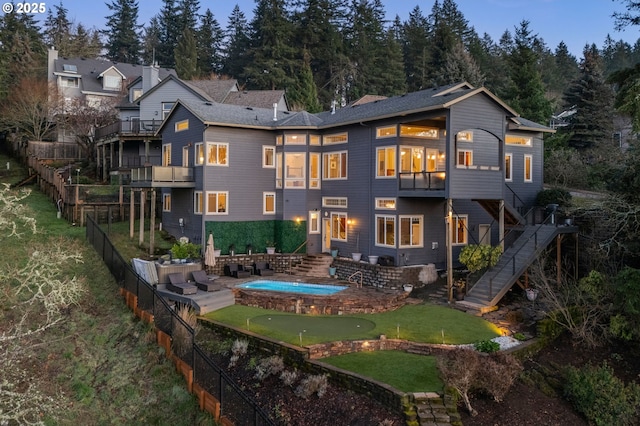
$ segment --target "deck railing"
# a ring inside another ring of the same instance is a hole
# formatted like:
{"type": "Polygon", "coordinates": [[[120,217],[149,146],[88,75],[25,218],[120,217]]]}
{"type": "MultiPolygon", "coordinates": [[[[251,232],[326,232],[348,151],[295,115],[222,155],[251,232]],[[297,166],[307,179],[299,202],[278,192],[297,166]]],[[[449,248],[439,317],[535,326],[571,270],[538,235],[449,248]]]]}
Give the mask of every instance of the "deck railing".
{"type": "Polygon", "coordinates": [[[420,172],[409,172],[399,173],[399,190],[445,190],[445,183],[446,173],[442,171],[431,172],[424,171],[420,172]]]}
{"type": "Polygon", "coordinates": [[[150,136],[155,134],[159,128],[163,120],[122,120],[99,128],[95,130],[95,137],[97,140],[117,135],[130,136],[134,136],[138,135],[143,136],[150,136]]]}

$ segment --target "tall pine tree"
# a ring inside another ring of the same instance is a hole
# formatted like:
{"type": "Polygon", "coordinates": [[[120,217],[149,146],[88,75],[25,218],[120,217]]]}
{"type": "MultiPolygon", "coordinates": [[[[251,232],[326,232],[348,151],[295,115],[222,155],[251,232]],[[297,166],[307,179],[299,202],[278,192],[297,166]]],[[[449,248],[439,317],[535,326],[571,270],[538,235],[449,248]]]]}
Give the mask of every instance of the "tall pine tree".
{"type": "Polygon", "coordinates": [[[180,17],[177,6],[175,4],[175,0],[163,0],[163,6],[157,18],[158,26],[160,30],[159,39],[159,44],[156,51],[156,62],[164,67],[175,68],[175,59],[174,54],[177,42],[182,32],[180,26],[180,17]]]}
{"type": "Polygon", "coordinates": [[[223,32],[218,22],[211,11],[207,10],[202,18],[201,24],[197,32],[196,37],[198,59],[197,60],[198,74],[205,77],[220,73],[222,69],[224,60],[224,53],[222,49],[222,45],[224,37],[223,32]]]}
{"type": "Polygon", "coordinates": [[[137,24],[138,16],[138,3],[134,0],[115,0],[111,3],[106,3],[112,14],[106,17],[107,21],[106,24],[107,30],[103,31],[107,38],[106,49],[107,47],[107,58],[114,61],[136,64],[140,63],[141,46],[138,32],[141,26],[137,24]]]}
{"type": "Polygon", "coordinates": [[[189,28],[185,28],[176,46],[174,54],[176,62],[176,72],[179,78],[186,80],[190,80],[198,77],[198,70],[197,66],[198,60],[198,56],[196,40],[192,32],[189,28]]]}
{"type": "Polygon", "coordinates": [[[408,91],[416,91],[428,87],[428,65],[430,61],[430,53],[428,35],[430,30],[428,22],[418,5],[410,12],[408,21],[405,22],[402,29],[402,36],[403,54],[408,91]]]}
{"type": "Polygon", "coordinates": [[[237,79],[241,77],[244,69],[249,60],[247,52],[250,45],[250,36],[248,30],[247,20],[244,14],[240,9],[238,5],[236,5],[228,19],[228,24],[226,28],[226,59],[222,69],[222,73],[233,77],[237,79]]]}

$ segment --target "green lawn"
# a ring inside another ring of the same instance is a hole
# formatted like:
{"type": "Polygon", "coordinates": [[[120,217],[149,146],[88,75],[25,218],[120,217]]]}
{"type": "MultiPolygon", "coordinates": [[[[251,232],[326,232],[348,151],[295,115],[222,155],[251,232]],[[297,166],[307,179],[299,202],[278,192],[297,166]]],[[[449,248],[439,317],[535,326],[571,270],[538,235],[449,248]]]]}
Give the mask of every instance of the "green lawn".
{"type": "Polygon", "coordinates": [[[369,314],[334,316],[308,316],[236,305],[206,314],[204,317],[241,328],[292,344],[300,345],[300,333],[302,333],[303,345],[339,340],[376,339],[382,334],[390,338],[397,338],[426,343],[467,344],[500,336],[499,330],[495,325],[484,320],[447,307],[423,304],[405,306],[395,311],[377,314],[369,314]],[[372,322],[374,327],[362,324],[358,327],[357,319],[372,322]]]}
{"type": "Polygon", "coordinates": [[[438,375],[435,357],[412,354],[399,351],[379,351],[377,352],[361,352],[326,358],[320,361],[348,371],[352,371],[362,375],[387,384],[403,392],[442,392],[443,384],[438,375]]]}

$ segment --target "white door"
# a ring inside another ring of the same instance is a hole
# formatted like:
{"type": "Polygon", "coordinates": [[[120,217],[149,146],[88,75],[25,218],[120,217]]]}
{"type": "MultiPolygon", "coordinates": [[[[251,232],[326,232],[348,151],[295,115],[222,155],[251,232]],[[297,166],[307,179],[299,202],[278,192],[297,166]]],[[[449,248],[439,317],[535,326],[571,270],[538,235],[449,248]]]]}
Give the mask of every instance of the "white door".
{"type": "Polygon", "coordinates": [[[478,240],[480,244],[492,245],[491,244],[491,225],[485,224],[480,224],[478,227],[479,232],[479,236],[478,240]]]}

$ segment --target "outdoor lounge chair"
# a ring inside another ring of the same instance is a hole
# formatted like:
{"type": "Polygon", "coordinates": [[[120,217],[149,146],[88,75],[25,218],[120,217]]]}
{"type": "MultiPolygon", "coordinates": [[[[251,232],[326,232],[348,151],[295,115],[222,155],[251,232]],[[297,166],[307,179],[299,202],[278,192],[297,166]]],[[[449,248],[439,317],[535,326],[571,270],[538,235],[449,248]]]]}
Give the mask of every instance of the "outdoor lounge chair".
{"type": "Polygon", "coordinates": [[[245,270],[243,266],[236,263],[230,263],[224,266],[225,275],[237,278],[248,278],[252,275],[250,271],[245,270]]]}
{"type": "Polygon", "coordinates": [[[191,273],[194,281],[199,289],[203,291],[210,292],[220,290],[222,289],[222,285],[214,282],[215,279],[220,277],[216,275],[208,276],[204,270],[196,270],[191,273]]]}
{"type": "Polygon", "coordinates": [[[262,261],[254,263],[254,270],[257,275],[264,276],[271,276],[274,274],[274,270],[270,268],[270,264],[269,263],[264,261],[262,261]]]}
{"type": "Polygon", "coordinates": [[[184,278],[183,279],[183,274],[178,272],[179,273],[172,273],[168,274],[169,282],[167,285],[167,289],[178,294],[187,295],[196,294],[198,289],[196,285],[186,282],[184,278]]]}

